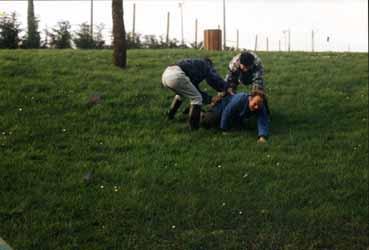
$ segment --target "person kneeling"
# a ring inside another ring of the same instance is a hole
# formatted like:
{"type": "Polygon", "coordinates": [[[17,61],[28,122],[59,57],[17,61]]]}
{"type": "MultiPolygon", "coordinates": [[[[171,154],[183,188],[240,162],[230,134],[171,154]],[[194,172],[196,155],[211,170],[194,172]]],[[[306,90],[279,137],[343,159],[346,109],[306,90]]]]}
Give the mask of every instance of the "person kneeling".
{"type": "Polygon", "coordinates": [[[232,128],[241,127],[247,119],[251,118],[251,116],[256,115],[257,119],[258,137],[258,142],[265,143],[269,135],[269,121],[267,111],[264,104],[265,96],[264,92],[260,91],[253,91],[251,94],[241,93],[224,97],[221,101],[215,104],[209,111],[202,114],[202,125],[207,128],[214,127],[220,128],[224,132],[228,131],[232,128]]]}

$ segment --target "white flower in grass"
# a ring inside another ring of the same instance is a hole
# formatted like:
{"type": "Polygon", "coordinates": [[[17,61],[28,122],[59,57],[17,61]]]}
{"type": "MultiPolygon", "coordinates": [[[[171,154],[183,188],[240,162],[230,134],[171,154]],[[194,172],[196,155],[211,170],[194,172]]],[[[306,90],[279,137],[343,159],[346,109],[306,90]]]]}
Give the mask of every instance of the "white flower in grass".
{"type": "Polygon", "coordinates": [[[172,229],[176,229],[176,226],[174,225],[171,226],[172,229]]]}
{"type": "Polygon", "coordinates": [[[248,173],[245,173],[243,176],[243,178],[247,178],[248,177],[248,173]]]}
{"type": "Polygon", "coordinates": [[[224,201],[222,204],[223,207],[227,205],[226,204],[224,201]]]}
{"type": "Polygon", "coordinates": [[[217,166],[218,168],[222,168],[222,166],[220,165],[217,166]]]}
{"type": "Polygon", "coordinates": [[[104,186],[102,185],[99,187],[102,189],[104,189],[104,186]]]}
{"type": "Polygon", "coordinates": [[[64,129],[63,127],[62,132],[65,133],[66,131],[65,127],[64,129]]]}
{"type": "Polygon", "coordinates": [[[280,166],[280,163],[278,162],[275,164],[278,166],[280,166]]]}
{"type": "Polygon", "coordinates": [[[98,143],[101,145],[103,145],[103,142],[98,143]]]}
{"type": "Polygon", "coordinates": [[[21,113],[23,109],[21,108],[18,109],[21,113]]]}
{"type": "Polygon", "coordinates": [[[241,211],[239,211],[239,215],[242,215],[244,213],[241,211]]]}

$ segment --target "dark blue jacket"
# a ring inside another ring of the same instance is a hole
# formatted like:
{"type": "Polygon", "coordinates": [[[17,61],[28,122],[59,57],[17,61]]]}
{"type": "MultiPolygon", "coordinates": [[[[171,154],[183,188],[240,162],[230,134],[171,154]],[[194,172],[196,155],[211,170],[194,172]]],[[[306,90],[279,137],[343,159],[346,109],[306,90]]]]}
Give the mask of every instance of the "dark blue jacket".
{"type": "Polygon", "coordinates": [[[223,99],[218,105],[213,108],[213,111],[216,112],[219,117],[221,117],[220,122],[220,128],[223,130],[228,130],[234,125],[242,125],[243,121],[249,118],[253,115],[256,115],[257,117],[258,137],[259,136],[269,137],[269,122],[267,113],[265,105],[258,111],[254,112],[250,111],[249,106],[249,99],[250,95],[245,93],[239,93],[232,96],[228,96],[223,99]]]}
{"type": "Polygon", "coordinates": [[[185,59],[175,63],[183,70],[186,75],[191,81],[194,86],[199,90],[199,85],[204,79],[214,89],[219,92],[225,91],[227,89],[228,85],[217,73],[213,67],[211,66],[209,62],[203,59],[185,59]]]}

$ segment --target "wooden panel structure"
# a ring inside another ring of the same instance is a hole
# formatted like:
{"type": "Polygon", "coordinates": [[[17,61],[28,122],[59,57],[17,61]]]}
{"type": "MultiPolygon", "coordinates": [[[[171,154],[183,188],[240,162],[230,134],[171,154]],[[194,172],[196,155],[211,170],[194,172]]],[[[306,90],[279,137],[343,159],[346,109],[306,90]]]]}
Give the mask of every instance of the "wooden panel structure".
{"type": "Polygon", "coordinates": [[[211,30],[205,30],[204,33],[204,48],[208,50],[222,51],[222,31],[219,29],[213,29],[211,30]]]}

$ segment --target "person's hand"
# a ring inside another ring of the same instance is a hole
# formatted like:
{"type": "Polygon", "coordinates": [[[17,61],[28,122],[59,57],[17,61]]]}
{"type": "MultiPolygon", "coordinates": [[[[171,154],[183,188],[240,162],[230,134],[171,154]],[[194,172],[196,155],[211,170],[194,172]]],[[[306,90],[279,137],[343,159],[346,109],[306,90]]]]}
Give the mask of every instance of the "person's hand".
{"type": "Polygon", "coordinates": [[[263,144],[267,143],[267,139],[265,137],[261,136],[260,138],[259,136],[259,140],[258,138],[257,143],[263,144]]]}
{"type": "Polygon", "coordinates": [[[218,95],[217,95],[213,97],[212,98],[210,106],[213,107],[215,106],[222,101],[223,97],[224,96],[218,95]]]}
{"type": "Polygon", "coordinates": [[[227,94],[232,96],[235,95],[233,88],[231,88],[231,87],[227,89],[227,94]]]}

